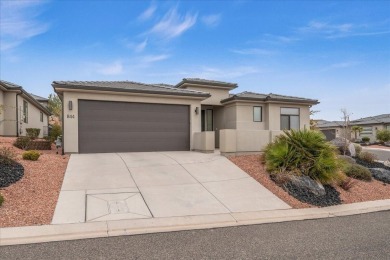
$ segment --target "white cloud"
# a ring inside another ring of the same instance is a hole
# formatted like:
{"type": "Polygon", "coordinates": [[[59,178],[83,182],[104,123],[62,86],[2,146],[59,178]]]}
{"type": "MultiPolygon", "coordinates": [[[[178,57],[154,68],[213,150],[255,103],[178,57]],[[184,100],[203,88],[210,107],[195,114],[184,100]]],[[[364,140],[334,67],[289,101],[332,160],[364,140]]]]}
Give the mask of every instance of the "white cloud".
{"type": "Polygon", "coordinates": [[[312,21],[307,24],[309,25],[299,28],[300,33],[301,32],[314,33],[323,33],[327,34],[340,33],[345,33],[349,32],[355,27],[354,25],[349,23],[337,24],[332,24],[324,22],[312,21]]]}
{"type": "Polygon", "coordinates": [[[148,39],[145,39],[145,40],[139,43],[129,42],[127,40],[123,40],[124,44],[126,47],[131,49],[138,53],[143,51],[146,47],[148,43],[148,39]]]}
{"type": "Polygon", "coordinates": [[[352,61],[346,61],[348,62],[343,62],[332,64],[328,67],[333,68],[346,68],[355,66],[359,64],[360,64],[360,62],[352,61]]]}
{"type": "Polygon", "coordinates": [[[248,49],[244,49],[230,50],[233,52],[238,54],[247,55],[272,55],[276,53],[275,51],[265,49],[255,48],[250,48],[248,49]]]}
{"type": "Polygon", "coordinates": [[[161,54],[159,55],[147,55],[141,58],[140,61],[143,65],[149,65],[149,64],[164,60],[168,59],[170,56],[166,54],[161,54]]]}
{"type": "Polygon", "coordinates": [[[45,33],[49,29],[49,25],[38,20],[38,17],[40,13],[38,9],[47,1],[0,1],[0,29],[1,33],[0,42],[0,50],[4,51],[12,49],[18,46],[32,37],[45,33]]]}
{"type": "Polygon", "coordinates": [[[158,23],[154,25],[148,33],[157,35],[165,39],[169,39],[180,36],[182,34],[192,27],[196,23],[197,19],[197,14],[193,14],[187,13],[183,15],[178,14],[176,8],[171,8],[163,17],[158,23]]]}
{"type": "Polygon", "coordinates": [[[149,7],[142,13],[138,16],[138,20],[143,21],[150,19],[154,14],[157,8],[158,7],[154,4],[153,4],[149,7]]]}
{"type": "Polygon", "coordinates": [[[210,15],[202,16],[201,20],[206,26],[210,27],[214,27],[218,26],[221,20],[221,14],[214,14],[210,15]]]}
{"type": "Polygon", "coordinates": [[[96,64],[97,68],[98,66],[97,72],[104,75],[115,75],[122,74],[124,70],[123,65],[121,61],[116,61],[112,63],[107,65],[100,64],[96,64]]]}

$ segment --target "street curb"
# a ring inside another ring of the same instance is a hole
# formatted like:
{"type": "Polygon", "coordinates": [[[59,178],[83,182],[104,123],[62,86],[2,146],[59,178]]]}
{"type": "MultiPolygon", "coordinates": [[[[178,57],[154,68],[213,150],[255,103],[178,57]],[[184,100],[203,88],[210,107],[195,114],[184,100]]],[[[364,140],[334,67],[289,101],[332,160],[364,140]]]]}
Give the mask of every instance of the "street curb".
{"type": "Polygon", "coordinates": [[[0,228],[0,246],[36,243],[94,238],[109,237],[125,235],[132,235],[154,233],[178,231],[216,228],[282,222],[337,217],[381,211],[390,210],[390,199],[366,202],[362,202],[321,208],[291,209],[249,212],[209,215],[143,219],[94,222],[71,224],[58,224],[38,226],[0,228]]]}

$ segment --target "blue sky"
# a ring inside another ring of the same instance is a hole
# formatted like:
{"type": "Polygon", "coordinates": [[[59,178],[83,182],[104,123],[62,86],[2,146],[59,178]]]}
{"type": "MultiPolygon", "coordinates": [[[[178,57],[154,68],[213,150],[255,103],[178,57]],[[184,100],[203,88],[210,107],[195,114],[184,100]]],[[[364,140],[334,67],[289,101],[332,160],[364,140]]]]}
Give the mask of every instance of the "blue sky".
{"type": "Polygon", "coordinates": [[[28,91],[46,97],[52,92],[51,82],[55,80],[127,80],[151,83],[166,83],[175,84],[185,77],[197,77],[239,83],[235,92],[248,91],[289,95],[319,99],[321,103],[312,109],[321,111],[314,117],[329,120],[341,120],[340,108],[346,108],[351,114],[352,119],[390,112],[390,1],[146,1],[15,1],[1,0],[0,27],[1,37],[0,78],[21,85],[28,91]]]}

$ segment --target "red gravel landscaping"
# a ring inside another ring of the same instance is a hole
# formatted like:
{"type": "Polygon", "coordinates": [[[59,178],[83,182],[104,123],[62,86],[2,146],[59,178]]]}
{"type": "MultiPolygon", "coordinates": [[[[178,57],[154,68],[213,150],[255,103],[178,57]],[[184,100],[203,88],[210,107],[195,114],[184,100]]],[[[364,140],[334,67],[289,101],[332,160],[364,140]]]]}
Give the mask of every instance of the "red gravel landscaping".
{"type": "Polygon", "coordinates": [[[23,160],[21,155],[24,151],[13,146],[12,144],[16,138],[4,137],[0,137],[0,148],[7,147],[12,147],[12,150],[17,154],[16,161],[22,164],[24,168],[24,175],[22,179],[8,187],[0,189],[0,193],[4,197],[5,201],[0,208],[0,227],[9,227],[50,224],[55,208],[59,194],[67,164],[69,159],[68,155],[63,156],[56,153],[55,149],[44,151],[38,151],[42,154],[37,161],[31,161],[23,160]]]}
{"type": "MultiPolygon", "coordinates": [[[[240,156],[235,156],[229,157],[230,160],[261,184],[293,208],[300,208],[317,207],[301,202],[290,195],[270,179],[269,175],[266,171],[260,159],[260,155],[242,155],[240,156]]],[[[386,199],[390,199],[390,186],[376,180],[369,182],[354,180],[355,182],[354,186],[348,191],[346,191],[339,187],[335,189],[340,193],[340,197],[343,203],[343,204],[367,201],[386,199]]]]}

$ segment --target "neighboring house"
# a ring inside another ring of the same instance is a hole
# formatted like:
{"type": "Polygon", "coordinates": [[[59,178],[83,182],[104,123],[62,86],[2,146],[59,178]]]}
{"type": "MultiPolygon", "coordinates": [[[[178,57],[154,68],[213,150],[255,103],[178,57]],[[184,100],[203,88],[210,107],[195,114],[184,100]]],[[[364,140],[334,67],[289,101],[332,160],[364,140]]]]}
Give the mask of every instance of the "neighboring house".
{"type": "Polygon", "coordinates": [[[318,104],[317,100],[272,94],[262,94],[247,92],[236,94],[228,93],[237,87],[237,84],[208,80],[187,78],[174,86],[165,84],[146,84],[127,81],[53,81],[52,86],[63,102],[63,139],[65,153],[124,152],[153,151],[173,151],[194,150],[211,152],[218,147],[222,153],[253,152],[260,151],[277,135],[284,129],[301,129],[310,127],[310,106],[318,104]]]}
{"type": "Polygon", "coordinates": [[[42,105],[47,108],[48,106],[49,99],[39,96],[35,95],[31,93],[29,94],[42,105]]]}
{"type": "MultiPolygon", "coordinates": [[[[376,134],[378,130],[386,129],[390,130],[390,114],[383,114],[380,115],[353,120],[349,122],[349,129],[353,126],[360,126],[364,129],[361,133],[357,133],[357,138],[359,141],[363,137],[369,137],[371,142],[376,142],[376,134]]],[[[332,140],[335,137],[340,137],[343,130],[344,121],[324,121],[317,124],[317,127],[326,135],[328,140],[332,140]]],[[[355,138],[355,134],[351,130],[351,138],[353,139],[355,138]]]]}
{"type": "Polygon", "coordinates": [[[42,137],[48,134],[48,118],[50,114],[49,110],[30,94],[27,92],[20,86],[6,81],[0,80],[0,105],[2,105],[0,117],[0,136],[26,136],[26,128],[37,128],[41,129],[39,137],[42,137]]]}

